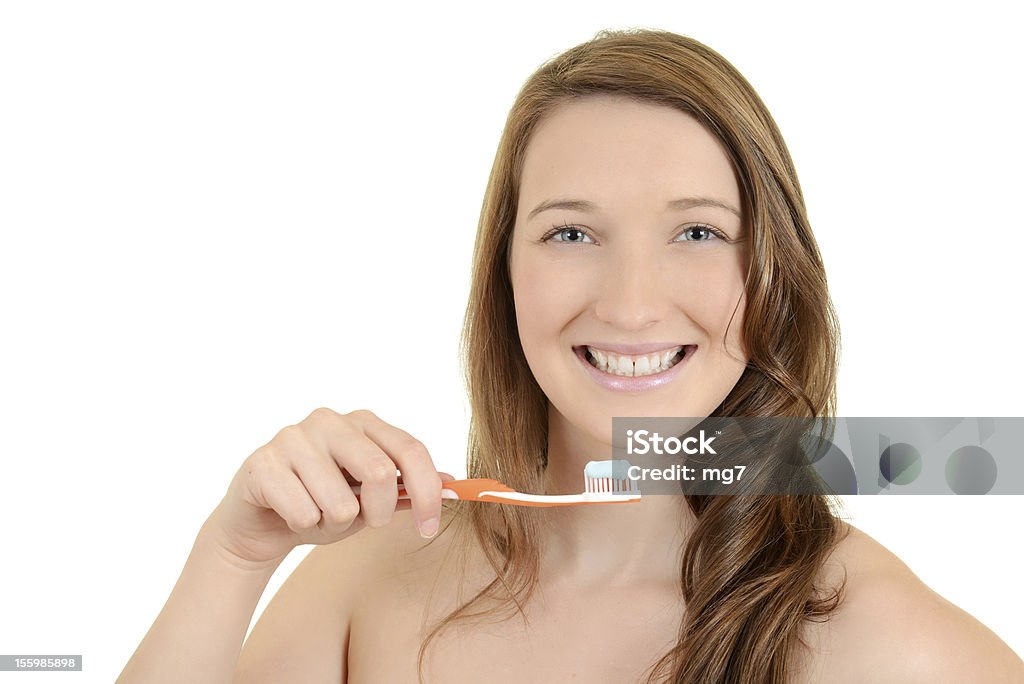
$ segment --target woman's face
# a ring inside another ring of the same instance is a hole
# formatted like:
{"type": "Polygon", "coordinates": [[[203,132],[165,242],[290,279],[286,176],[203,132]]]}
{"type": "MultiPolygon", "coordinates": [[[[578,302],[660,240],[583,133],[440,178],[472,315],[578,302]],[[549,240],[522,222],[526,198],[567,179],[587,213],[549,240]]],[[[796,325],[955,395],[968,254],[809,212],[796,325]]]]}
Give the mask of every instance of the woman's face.
{"type": "Polygon", "coordinates": [[[706,417],[724,400],[744,371],[747,357],[741,338],[746,260],[743,230],[739,186],[727,154],[716,139],[687,114],[668,107],[611,96],[592,96],[559,105],[538,124],[526,150],[509,263],[519,332],[528,365],[551,403],[551,419],[580,437],[610,445],[612,416],[661,416],[706,417]]]}

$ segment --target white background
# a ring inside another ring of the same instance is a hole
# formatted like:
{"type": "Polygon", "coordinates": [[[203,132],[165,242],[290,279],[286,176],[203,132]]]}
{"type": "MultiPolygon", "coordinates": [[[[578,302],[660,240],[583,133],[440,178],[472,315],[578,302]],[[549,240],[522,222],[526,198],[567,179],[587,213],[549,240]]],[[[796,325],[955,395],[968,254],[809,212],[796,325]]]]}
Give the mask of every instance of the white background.
{"type": "MultiPolygon", "coordinates": [[[[842,11],[817,5],[701,3],[517,3],[493,12],[436,5],[342,8],[340,3],[96,3],[10,2],[0,15],[0,654],[84,654],[86,673],[31,676],[35,680],[112,681],[163,606],[201,525],[248,454],[318,406],[370,409],[425,441],[439,467],[462,477],[467,415],[457,360],[457,340],[468,289],[470,256],[484,186],[507,110],[523,80],[544,60],[607,27],[652,26],[691,35],[723,54],[751,81],[776,119],[794,157],[843,327],[840,413],[852,416],[1024,416],[1017,302],[1020,292],[1020,101],[1016,92],[1022,53],[1010,19],[997,3],[975,2],[955,13],[930,6],[856,4],[842,11]]],[[[1018,552],[1024,497],[935,497],[847,498],[849,518],[903,559],[928,585],[990,627],[1019,653],[1024,652],[1018,552]]],[[[256,615],[310,547],[301,547],[280,566],[256,615]]]]}

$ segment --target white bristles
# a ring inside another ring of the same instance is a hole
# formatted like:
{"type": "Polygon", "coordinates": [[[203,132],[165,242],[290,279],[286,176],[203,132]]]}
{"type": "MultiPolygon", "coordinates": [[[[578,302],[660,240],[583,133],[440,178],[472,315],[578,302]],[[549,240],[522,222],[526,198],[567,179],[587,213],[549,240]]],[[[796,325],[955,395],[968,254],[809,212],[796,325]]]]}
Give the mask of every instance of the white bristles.
{"type": "Polygon", "coordinates": [[[628,471],[631,464],[626,460],[613,460],[609,461],[589,461],[584,469],[585,483],[585,493],[607,494],[612,493],[624,493],[635,494],[639,492],[636,481],[628,477],[628,471]]]}

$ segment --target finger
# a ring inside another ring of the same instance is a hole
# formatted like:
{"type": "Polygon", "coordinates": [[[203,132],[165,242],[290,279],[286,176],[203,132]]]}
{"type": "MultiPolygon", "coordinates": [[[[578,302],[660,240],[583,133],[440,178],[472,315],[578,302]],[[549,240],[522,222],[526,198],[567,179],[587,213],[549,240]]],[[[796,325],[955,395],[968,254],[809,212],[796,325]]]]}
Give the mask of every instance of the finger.
{"type": "Polygon", "coordinates": [[[291,530],[298,533],[316,526],[321,517],[321,511],[296,475],[289,469],[271,467],[265,473],[265,477],[261,479],[260,485],[261,495],[272,510],[283,519],[291,530]]]}
{"type": "Polygon", "coordinates": [[[442,479],[439,475],[425,446],[419,441],[406,432],[387,423],[371,413],[360,416],[365,434],[382,448],[398,466],[403,476],[403,483],[412,503],[413,516],[422,536],[431,537],[435,534],[440,524],[442,479]]]}
{"type": "Polygon", "coordinates": [[[328,453],[334,462],[360,484],[359,504],[361,517],[368,526],[379,527],[390,522],[398,501],[397,470],[396,463],[373,441],[364,434],[358,422],[327,409],[317,409],[303,422],[310,439],[328,453]]]}
{"type": "MultiPolygon", "coordinates": [[[[438,474],[443,482],[447,482],[452,481],[456,479],[454,475],[441,471],[437,471],[438,474]]],[[[397,477],[398,477],[398,484],[403,485],[404,483],[403,476],[400,471],[397,477]]]]}
{"type": "MultiPolygon", "coordinates": [[[[354,444],[364,448],[358,438],[362,437],[377,448],[391,463],[395,479],[388,478],[387,489],[397,498],[398,483],[401,482],[412,503],[414,518],[418,524],[425,516],[417,510],[416,482],[422,481],[422,476],[416,473],[407,465],[405,474],[395,472],[394,467],[402,467],[394,455],[385,452],[381,445],[367,433],[367,424],[378,426],[398,437],[419,444],[406,433],[388,424],[368,411],[358,411],[342,416],[328,409],[319,409],[311,414],[304,423],[308,422],[318,436],[324,441],[335,460],[346,470],[352,470],[347,479],[354,485],[353,479],[361,483],[359,499],[365,516],[372,517],[375,513],[367,513],[368,508],[375,508],[379,499],[374,493],[373,482],[368,475],[358,470],[358,465],[347,456],[347,450],[354,444]]],[[[427,477],[437,480],[437,488],[429,497],[440,510],[440,489],[441,477],[437,474],[424,446],[419,445],[429,469],[427,477]]],[[[439,523],[440,513],[439,509],[435,515],[427,514],[426,519],[434,518],[439,523]]],[[[408,506],[397,508],[393,503],[389,511],[406,510],[408,506]]],[[[393,450],[402,454],[402,448],[395,449],[394,443],[389,442],[393,450]]],[[[385,518],[382,524],[391,518],[385,518]]],[[[428,537],[432,534],[428,528],[428,537]]]]}
{"type": "Polygon", "coordinates": [[[335,468],[345,468],[363,486],[359,500],[359,515],[366,526],[377,527],[385,525],[391,520],[397,498],[396,465],[379,448],[357,428],[342,417],[326,409],[318,409],[299,425],[286,428],[276,438],[281,445],[288,445],[293,460],[298,460],[304,452],[317,449],[330,455],[325,460],[333,463],[335,468]],[[339,435],[330,440],[326,439],[327,434],[333,431],[339,435]]]}
{"type": "Polygon", "coordinates": [[[304,437],[294,439],[294,450],[290,459],[292,468],[322,513],[322,519],[319,527],[329,537],[334,537],[350,527],[360,512],[361,506],[344,477],[340,468],[330,455],[304,437]]]}

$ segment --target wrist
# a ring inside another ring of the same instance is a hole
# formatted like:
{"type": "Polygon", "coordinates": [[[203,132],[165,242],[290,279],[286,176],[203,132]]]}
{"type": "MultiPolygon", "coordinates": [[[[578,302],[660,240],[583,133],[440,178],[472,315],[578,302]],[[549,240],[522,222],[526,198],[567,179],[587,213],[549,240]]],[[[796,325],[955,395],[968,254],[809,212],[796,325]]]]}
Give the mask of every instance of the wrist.
{"type": "Polygon", "coordinates": [[[228,537],[219,526],[212,515],[203,525],[196,539],[194,549],[206,555],[214,557],[217,562],[246,574],[259,575],[271,575],[285,558],[287,553],[275,558],[263,560],[254,560],[246,556],[233,546],[228,537]]]}

